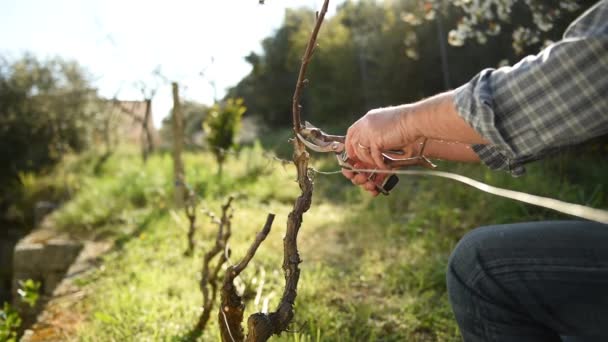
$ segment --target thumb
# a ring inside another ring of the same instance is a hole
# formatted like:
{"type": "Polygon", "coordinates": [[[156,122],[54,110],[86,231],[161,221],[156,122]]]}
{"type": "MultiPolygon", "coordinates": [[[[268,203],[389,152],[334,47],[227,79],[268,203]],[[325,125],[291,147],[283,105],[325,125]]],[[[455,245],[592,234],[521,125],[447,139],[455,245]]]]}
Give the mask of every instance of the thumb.
{"type": "Polygon", "coordinates": [[[349,128],[346,135],[345,142],[344,146],[351,165],[354,165],[358,160],[356,153],[356,151],[353,145],[354,138],[356,135],[355,129],[349,128]]]}

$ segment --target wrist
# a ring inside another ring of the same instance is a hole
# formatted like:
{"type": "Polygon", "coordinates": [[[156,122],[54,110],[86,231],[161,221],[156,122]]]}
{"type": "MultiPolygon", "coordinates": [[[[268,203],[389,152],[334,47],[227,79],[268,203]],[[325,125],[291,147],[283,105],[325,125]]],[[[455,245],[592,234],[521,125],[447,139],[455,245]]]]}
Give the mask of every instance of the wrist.
{"type": "Polygon", "coordinates": [[[418,107],[418,103],[400,106],[399,111],[399,119],[398,123],[405,143],[407,144],[425,137],[423,133],[424,131],[421,126],[421,117],[423,114],[418,107]]]}

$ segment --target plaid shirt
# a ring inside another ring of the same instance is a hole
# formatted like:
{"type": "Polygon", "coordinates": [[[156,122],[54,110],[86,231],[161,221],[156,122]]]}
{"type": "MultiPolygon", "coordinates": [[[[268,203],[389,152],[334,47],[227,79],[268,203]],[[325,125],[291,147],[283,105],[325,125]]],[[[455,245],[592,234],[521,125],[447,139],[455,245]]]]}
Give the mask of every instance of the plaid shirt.
{"type": "Polygon", "coordinates": [[[468,83],[455,90],[455,105],[459,113],[471,126],[491,143],[487,145],[474,145],[473,149],[487,166],[493,169],[510,171],[512,175],[517,176],[525,172],[523,164],[543,157],[547,154],[564,146],[571,145],[608,133],[608,0],[602,0],[573,22],[565,33],[563,39],[547,47],[535,56],[528,56],[512,67],[483,70],[468,83]]]}

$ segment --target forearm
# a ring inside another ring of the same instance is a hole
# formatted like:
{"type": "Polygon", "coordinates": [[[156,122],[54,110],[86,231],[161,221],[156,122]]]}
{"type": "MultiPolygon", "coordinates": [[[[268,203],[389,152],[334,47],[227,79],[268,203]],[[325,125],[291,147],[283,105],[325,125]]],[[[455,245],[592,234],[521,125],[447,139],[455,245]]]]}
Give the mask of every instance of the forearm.
{"type": "MultiPolygon", "coordinates": [[[[348,155],[357,160],[376,167],[386,169],[390,167],[383,161],[382,154],[394,150],[404,150],[405,155],[391,157],[395,159],[400,159],[412,157],[419,155],[420,144],[426,137],[428,145],[424,152],[425,156],[434,159],[441,159],[454,161],[475,162],[480,160],[470,146],[474,144],[485,144],[489,143],[472,128],[461,118],[454,105],[452,92],[447,92],[413,104],[374,109],[370,111],[351,126],[346,134],[345,147],[348,155]]],[[[399,162],[393,164],[403,165],[399,162]]]]}
{"type": "Polygon", "coordinates": [[[423,155],[431,159],[437,159],[450,161],[479,163],[480,161],[479,156],[472,149],[470,144],[466,144],[453,142],[429,139],[427,140],[423,155]]]}
{"type": "MultiPolygon", "coordinates": [[[[418,102],[410,105],[406,105],[398,107],[402,109],[401,122],[401,128],[413,133],[416,138],[426,138],[445,142],[458,143],[469,145],[474,144],[488,144],[489,142],[478,133],[459,115],[454,103],[453,96],[453,92],[449,91],[418,102]]],[[[459,150],[456,147],[445,144],[442,148],[453,150],[459,150]]],[[[443,145],[437,145],[438,148],[443,145]]]]}
{"type": "Polygon", "coordinates": [[[479,157],[471,148],[471,144],[488,144],[487,140],[482,137],[461,118],[454,105],[452,92],[447,92],[412,104],[395,107],[393,108],[400,113],[400,125],[402,130],[410,132],[417,141],[415,154],[419,154],[422,140],[427,139],[423,153],[427,158],[465,162],[479,162],[479,157]]]}

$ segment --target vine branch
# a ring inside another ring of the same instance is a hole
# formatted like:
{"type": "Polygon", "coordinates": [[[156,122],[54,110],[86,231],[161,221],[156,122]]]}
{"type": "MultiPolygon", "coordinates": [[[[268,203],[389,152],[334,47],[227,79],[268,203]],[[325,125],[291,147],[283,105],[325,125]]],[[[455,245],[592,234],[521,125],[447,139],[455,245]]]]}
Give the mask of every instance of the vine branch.
{"type": "Polygon", "coordinates": [[[271,229],[275,215],[273,214],[268,214],[265,224],[260,232],[256,236],[254,241],[243,258],[238,264],[231,266],[226,270],[221,293],[221,306],[218,313],[218,319],[222,341],[244,341],[242,324],[245,306],[241,297],[238,293],[234,284],[234,280],[247,266],[256,253],[261,243],[265,240],[271,229]]]}
{"type": "Polygon", "coordinates": [[[292,116],[294,133],[299,133],[302,127],[300,113],[301,115],[301,107],[299,103],[303,87],[306,85],[307,81],[305,76],[309,63],[316,48],[316,40],[323,20],[328,8],[329,0],[325,0],[320,12],[316,12],[316,19],[315,26],[312,32],[303,55],[294,93],[292,100],[292,116]]]}
{"type": "Polygon", "coordinates": [[[230,207],[234,197],[230,196],[222,207],[222,212],[221,217],[218,221],[213,214],[209,214],[213,222],[218,225],[218,230],[214,246],[205,255],[203,261],[203,266],[200,284],[200,288],[203,295],[203,311],[195,328],[196,335],[200,335],[204,329],[210,317],[210,314],[217,295],[217,284],[218,274],[222,265],[227,261],[227,253],[224,252],[227,246],[227,242],[231,235],[231,223],[232,215],[230,207]],[[219,254],[220,256],[216,265],[212,270],[210,265],[212,260],[219,254]]]}
{"type": "MultiPolygon", "coordinates": [[[[300,272],[299,266],[301,259],[298,251],[297,238],[303,219],[303,215],[311,206],[313,183],[309,175],[308,161],[309,155],[303,143],[294,137],[293,141],[294,151],[292,159],[297,169],[297,179],[301,194],[296,200],[287,220],[287,227],[283,241],[283,268],[285,280],[285,285],[281,299],[275,311],[268,314],[259,312],[250,316],[248,320],[248,332],[245,341],[266,341],[273,335],[277,335],[287,330],[294,316],[294,309],[300,272]]],[[[243,329],[241,325],[245,307],[233,284],[234,278],[245,268],[268,233],[273,220],[269,214],[264,230],[259,234],[244,259],[238,264],[228,270],[225,277],[221,295],[222,301],[218,316],[222,341],[227,342],[243,341],[243,329]]],[[[306,71],[316,47],[316,39],[328,8],[329,0],[325,0],[321,11],[316,13],[316,22],[303,55],[292,101],[292,114],[294,135],[302,129],[300,100],[303,88],[309,82],[305,78],[306,71]]]]}
{"type": "MultiPolygon", "coordinates": [[[[277,309],[269,314],[257,313],[250,316],[248,320],[248,330],[247,341],[266,341],[273,335],[278,335],[282,332],[287,330],[294,316],[294,309],[300,272],[299,265],[301,261],[297,244],[297,238],[303,219],[303,214],[308,211],[311,205],[313,186],[312,180],[309,176],[309,170],[308,166],[309,156],[303,143],[294,137],[293,142],[294,146],[293,161],[296,167],[298,184],[301,190],[301,194],[296,200],[287,221],[287,229],[283,241],[284,257],[282,266],[285,279],[285,287],[277,309]]],[[[303,88],[308,82],[305,78],[306,71],[316,47],[316,39],[328,8],[329,0],[325,0],[320,12],[316,13],[316,22],[303,55],[292,101],[292,114],[294,134],[298,133],[302,127],[301,120],[301,111],[300,100],[303,88]]]]}

